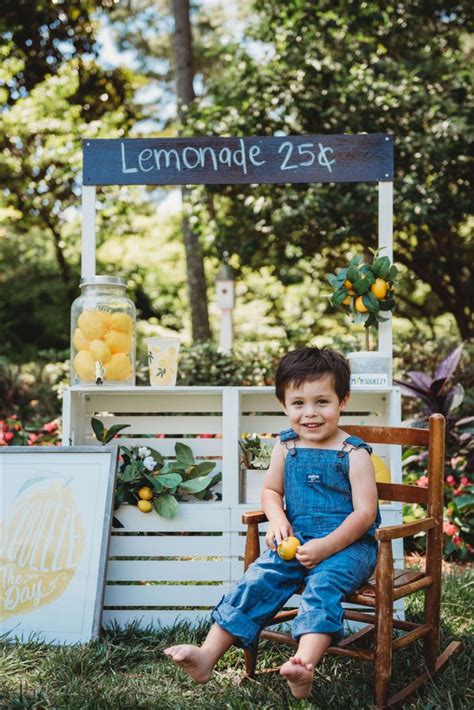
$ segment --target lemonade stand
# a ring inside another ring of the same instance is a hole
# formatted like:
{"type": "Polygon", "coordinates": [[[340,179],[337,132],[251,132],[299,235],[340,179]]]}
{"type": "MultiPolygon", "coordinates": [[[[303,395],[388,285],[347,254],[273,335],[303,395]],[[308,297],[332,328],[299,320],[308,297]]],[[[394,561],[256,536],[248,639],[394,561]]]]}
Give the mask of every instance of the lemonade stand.
{"type": "MultiPolygon", "coordinates": [[[[124,625],[130,622],[172,624],[179,618],[193,621],[202,618],[241,574],[244,540],[241,513],[256,506],[247,504],[242,486],[239,441],[246,432],[275,435],[287,425],[271,387],[181,387],[135,386],[131,366],[122,381],[105,379],[95,372],[87,374],[103,380],[77,383],[65,390],[63,402],[63,442],[64,446],[97,444],[91,425],[91,417],[98,417],[107,426],[129,424],[121,443],[126,446],[142,446],[157,434],[161,456],[173,458],[177,442],[187,443],[197,458],[213,460],[222,475],[222,485],[215,500],[180,503],[177,517],[169,520],[153,512],[145,515],[134,505],[121,506],[116,513],[123,527],[113,529],[104,604],[104,622],[124,625]]],[[[96,185],[135,184],[164,185],[198,184],[349,182],[368,181],[378,185],[378,247],[392,260],[393,182],[393,136],[383,134],[360,135],[230,138],[199,138],[92,140],[84,141],[82,276],[85,284],[95,280],[95,229],[96,185]]],[[[391,384],[392,326],[390,318],[378,326],[378,354],[386,361],[388,370],[384,382],[353,384],[350,403],[341,419],[341,425],[400,425],[400,391],[391,384]]],[[[401,482],[401,447],[374,446],[374,452],[388,465],[393,482],[401,482]]],[[[401,504],[381,504],[383,526],[401,523],[401,504]]],[[[96,346],[98,354],[107,354],[107,322],[96,346]]],[[[403,567],[402,540],[393,543],[396,566],[403,567]]],[[[403,601],[397,601],[398,611],[403,615],[403,601]]],[[[287,606],[297,603],[291,598],[287,606]]]]}

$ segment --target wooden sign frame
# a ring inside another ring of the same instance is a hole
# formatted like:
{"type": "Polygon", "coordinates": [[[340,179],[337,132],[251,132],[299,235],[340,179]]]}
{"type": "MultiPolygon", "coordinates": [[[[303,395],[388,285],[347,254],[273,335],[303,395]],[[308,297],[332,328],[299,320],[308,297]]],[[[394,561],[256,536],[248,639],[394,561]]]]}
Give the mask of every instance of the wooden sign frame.
{"type": "MultiPolygon", "coordinates": [[[[82,229],[82,276],[87,278],[96,274],[96,187],[100,185],[116,185],[139,184],[148,185],[297,183],[376,182],[378,187],[378,248],[384,248],[384,254],[393,260],[393,136],[388,134],[359,134],[355,135],[319,135],[228,138],[213,137],[150,139],[92,139],[83,141],[83,155],[84,163],[82,197],[83,224],[82,229]]],[[[392,318],[378,326],[379,334],[378,350],[392,357],[392,318]]]]}
{"type": "Polygon", "coordinates": [[[3,495],[0,516],[0,556],[2,572],[0,580],[0,636],[9,641],[24,640],[33,637],[45,642],[70,644],[85,643],[97,638],[100,634],[113,506],[118,450],[117,446],[103,447],[70,446],[66,447],[6,447],[0,450],[0,489],[3,495]]]}

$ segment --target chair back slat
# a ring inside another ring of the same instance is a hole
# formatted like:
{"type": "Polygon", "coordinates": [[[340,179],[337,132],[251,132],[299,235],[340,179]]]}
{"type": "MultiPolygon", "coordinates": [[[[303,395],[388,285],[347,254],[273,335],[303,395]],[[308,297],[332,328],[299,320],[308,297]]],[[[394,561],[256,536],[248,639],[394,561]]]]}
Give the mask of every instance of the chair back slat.
{"type": "Polygon", "coordinates": [[[385,427],[369,426],[343,425],[343,430],[350,434],[361,438],[368,443],[400,445],[405,445],[428,446],[429,442],[429,429],[419,429],[404,427],[385,427]]]}
{"type": "Polygon", "coordinates": [[[428,501],[428,490],[422,487],[402,484],[386,483],[377,483],[377,488],[379,499],[393,501],[408,503],[416,503],[424,505],[427,505],[428,501]]]}

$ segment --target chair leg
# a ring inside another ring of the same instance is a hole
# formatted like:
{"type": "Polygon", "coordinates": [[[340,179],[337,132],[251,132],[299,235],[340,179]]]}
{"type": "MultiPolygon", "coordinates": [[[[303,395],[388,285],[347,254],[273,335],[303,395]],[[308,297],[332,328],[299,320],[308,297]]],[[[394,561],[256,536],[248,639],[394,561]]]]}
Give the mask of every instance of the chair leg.
{"type": "Polygon", "coordinates": [[[245,669],[246,675],[250,678],[254,678],[256,672],[257,652],[257,648],[251,650],[246,649],[244,652],[245,669]]]}
{"type": "Polygon", "coordinates": [[[392,670],[392,643],[393,621],[393,563],[391,541],[382,541],[380,547],[376,575],[376,594],[377,602],[375,622],[375,701],[377,710],[381,709],[386,707],[392,670]]]}
{"type": "Polygon", "coordinates": [[[430,588],[426,589],[424,609],[425,609],[424,619],[424,623],[431,625],[431,630],[424,639],[424,655],[426,667],[430,673],[434,673],[440,648],[440,590],[436,587],[440,585],[434,585],[430,588]]]}

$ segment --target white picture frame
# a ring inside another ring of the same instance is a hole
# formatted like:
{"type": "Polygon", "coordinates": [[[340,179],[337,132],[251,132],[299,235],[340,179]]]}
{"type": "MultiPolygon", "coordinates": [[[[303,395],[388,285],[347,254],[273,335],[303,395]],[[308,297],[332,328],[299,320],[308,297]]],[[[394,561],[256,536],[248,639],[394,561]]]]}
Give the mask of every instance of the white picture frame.
{"type": "Polygon", "coordinates": [[[64,644],[86,643],[97,638],[100,632],[113,505],[118,450],[116,446],[104,447],[7,447],[0,449],[0,634],[4,640],[21,641],[32,638],[49,643],[64,644]]]}

